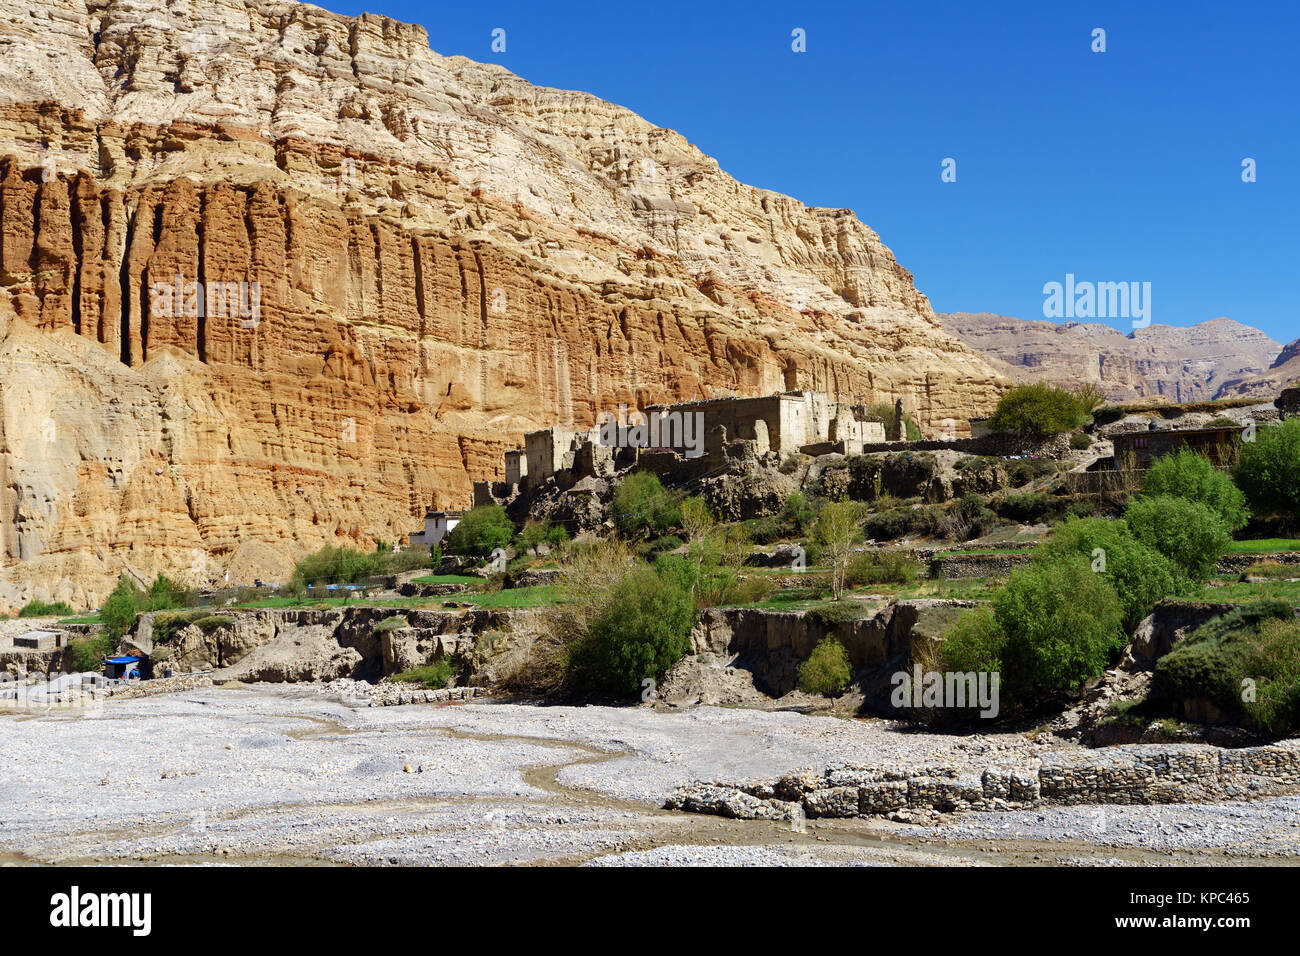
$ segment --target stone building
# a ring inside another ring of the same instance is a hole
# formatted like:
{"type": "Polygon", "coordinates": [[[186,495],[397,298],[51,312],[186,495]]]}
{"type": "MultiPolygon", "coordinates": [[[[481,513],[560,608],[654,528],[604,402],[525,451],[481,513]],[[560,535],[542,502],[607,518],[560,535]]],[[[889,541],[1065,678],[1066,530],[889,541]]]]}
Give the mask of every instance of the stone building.
{"type": "Polygon", "coordinates": [[[1213,428],[1151,430],[1117,434],[1112,437],[1115,462],[1121,467],[1127,467],[1129,463],[1138,468],[1147,468],[1158,458],[1187,449],[1193,450],[1220,466],[1230,465],[1236,460],[1242,439],[1242,426],[1233,425],[1213,428]]]}

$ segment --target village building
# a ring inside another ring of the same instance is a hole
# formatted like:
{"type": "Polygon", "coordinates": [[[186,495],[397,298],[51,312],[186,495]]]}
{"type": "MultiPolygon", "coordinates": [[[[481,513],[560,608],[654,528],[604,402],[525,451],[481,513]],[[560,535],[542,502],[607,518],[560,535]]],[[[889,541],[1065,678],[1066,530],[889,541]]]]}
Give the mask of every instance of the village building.
{"type": "Polygon", "coordinates": [[[1231,425],[1219,427],[1175,430],[1171,429],[1136,431],[1112,436],[1115,463],[1119,467],[1149,468],[1155,459],[1187,449],[1202,455],[1218,466],[1226,467],[1236,461],[1243,435],[1243,425],[1231,425]]]}
{"type": "Polygon", "coordinates": [[[441,542],[459,522],[463,515],[463,511],[434,511],[426,513],[425,524],[423,531],[413,533],[408,536],[409,546],[428,548],[441,542]]]}

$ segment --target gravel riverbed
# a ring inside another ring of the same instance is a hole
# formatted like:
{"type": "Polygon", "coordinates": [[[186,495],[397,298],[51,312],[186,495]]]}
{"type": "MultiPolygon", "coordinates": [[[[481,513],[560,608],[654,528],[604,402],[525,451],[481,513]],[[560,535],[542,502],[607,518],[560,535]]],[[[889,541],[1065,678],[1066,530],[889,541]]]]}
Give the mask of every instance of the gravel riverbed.
{"type": "Polygon", "coordinates": [[[814,820],[799,824],[708,818],[661,809],[673,788],[697,779],[764,777],[837,762],[980,765],[994,756],[1037,754],[1049,745],[1014,735],[956,737],[910,732],[887,723],[728,708],[700,708],[669,712],[643,707],[562,707],[484,701],[369,707],[312,684],[207,688],[133,700],[112,700],[82,716],[66,712],[0,712],[0,858],[12,862],[212,862],[333,864],[876,865],[1090,864],[1292,862],[1300,852],[1300,797],[1215,805],[1073,807],[957,815],[923,826],[882,820],[814,820]]]}

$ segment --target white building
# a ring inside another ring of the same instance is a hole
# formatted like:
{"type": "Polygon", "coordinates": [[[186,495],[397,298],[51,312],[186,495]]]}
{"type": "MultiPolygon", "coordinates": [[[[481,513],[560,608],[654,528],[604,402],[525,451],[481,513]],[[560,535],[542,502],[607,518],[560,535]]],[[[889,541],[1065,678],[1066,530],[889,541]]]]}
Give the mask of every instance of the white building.
{"type": "Polygon", "coordinates": [[[424,531],[411,533],[408,537],[410,547],[422,547],[427,548],[440,543],[459,522],[464,512],[460,511],[440,511],[426,513],[424,531]]]}

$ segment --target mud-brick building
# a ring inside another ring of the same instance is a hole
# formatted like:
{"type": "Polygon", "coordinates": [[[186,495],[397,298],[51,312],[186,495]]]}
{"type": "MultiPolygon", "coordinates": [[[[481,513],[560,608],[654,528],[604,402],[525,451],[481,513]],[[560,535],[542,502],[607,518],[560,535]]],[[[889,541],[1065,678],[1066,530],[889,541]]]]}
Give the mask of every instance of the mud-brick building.
{"type": "Polygon", "coordinates": [[[1194,451],[1220,466],[1228,466],[1236,461],[1243,436],[1243,426],[1234,425],[1221,427],[1175,430],[1149,430],[1113,435],[1114,461],[1121,467],[1148,468],[1158,458],[1186,449],[1194,451]]]}

